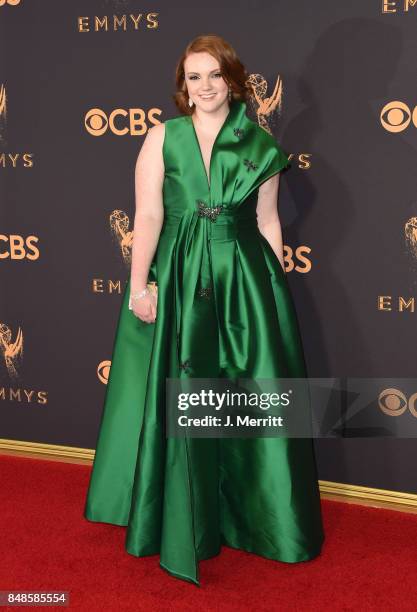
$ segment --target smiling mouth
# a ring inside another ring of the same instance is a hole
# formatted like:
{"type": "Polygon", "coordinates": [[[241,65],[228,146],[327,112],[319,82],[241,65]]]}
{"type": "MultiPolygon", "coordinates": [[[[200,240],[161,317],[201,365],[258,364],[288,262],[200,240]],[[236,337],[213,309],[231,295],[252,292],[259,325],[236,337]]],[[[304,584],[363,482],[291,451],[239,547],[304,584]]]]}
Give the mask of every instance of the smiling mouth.
{"type": "Polygon", "coordinates": [[[213,94],[201,95],[200,94],[200,98],[205,99],[209,99],[215,96],[216,95],[214,92],[213,94]]]}

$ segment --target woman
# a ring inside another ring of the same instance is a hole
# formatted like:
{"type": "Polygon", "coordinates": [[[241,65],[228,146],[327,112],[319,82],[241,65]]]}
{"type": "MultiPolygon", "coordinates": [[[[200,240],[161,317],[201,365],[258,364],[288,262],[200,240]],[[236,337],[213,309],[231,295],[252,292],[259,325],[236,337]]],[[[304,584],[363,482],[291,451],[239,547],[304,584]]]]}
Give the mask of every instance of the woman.
{"type": "Polygon", "coordinates": [[[246,116],[247,73],[230,45],[217,35],[198,37],[188,45],[177,67],[175,100],[181,114],[149,130],[136,164],[136,206],[131,273],[122,304],[115,341],[103,415],[85,511],[86,519],[127,526],[126,551],[135,556],[160,554],[159,564],[170,574],[199,585],[199,561],[219,554],[222,544],[252,552],[271,559],[293,563],[318,556],[323,540],[319,493],[311,438],[189,438],[165,437],[165,378],[248,378],[305,377],[305,365],[296,317],[285,274],[281,230],[277,210],[279,172],[290,162],[273,137],[246,116]],[[157,294],[150,290],[152,281],[157,283],[157,294]]]}

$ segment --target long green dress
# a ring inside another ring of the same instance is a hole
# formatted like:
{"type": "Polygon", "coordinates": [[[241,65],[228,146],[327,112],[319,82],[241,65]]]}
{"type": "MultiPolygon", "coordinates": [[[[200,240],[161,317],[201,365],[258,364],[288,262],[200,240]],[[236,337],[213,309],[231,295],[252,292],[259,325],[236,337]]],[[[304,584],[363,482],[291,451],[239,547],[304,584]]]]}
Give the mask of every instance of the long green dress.
{"type": "Polygon", "coordinates": [[[163,188],[164,222],[148,280],[158,282],[157,316],[154,325],[143,322],[128,309],[130,282],[126,285],[118,321],[102,419],[84,514],[85,518],[127,527],[125,545],[127,552],[137,557],[159,554],[159,565],[171,575],[199,585],[199,561],[220,554],[222,544],[254,553],[267,558],[290,563],[308,560],[319,555],[324,538],[314,450],[311,438],[167,438],[165,430],[165,378],[245,378],[306,377],[306,369],[296,315],[286,277],[268,241],[259,232],[256,221],[257,190],[261,183],[291,163],[274,138],[246,115],[246,103],[234,100],[213,146],[208,178],[191,116],[179,116],[166,121],[163,151],[165,174],[163,188]]]}

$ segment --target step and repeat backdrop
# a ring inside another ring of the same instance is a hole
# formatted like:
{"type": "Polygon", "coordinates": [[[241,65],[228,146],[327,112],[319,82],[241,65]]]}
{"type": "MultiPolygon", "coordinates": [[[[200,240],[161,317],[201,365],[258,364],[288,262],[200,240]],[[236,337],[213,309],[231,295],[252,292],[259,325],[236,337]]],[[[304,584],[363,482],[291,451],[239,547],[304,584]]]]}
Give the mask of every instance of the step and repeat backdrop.
{"type": "MultiPolygon", "coordinates": [[[[0,439],[95,449],[122,292],[129,275],[134,210],[134,167],[148,128],[178,114],[173,101],[175,64],[187,43],[199,34],[216,33],[232,43],[247,68],[255,96],[247,112],[274,135],[292,159],[291,168],[282,175],[279,204],[285,246],[286,268],[298,314],[310,377],[388,377],[399,381],[389,389],[379,389],[387,395],[388,417],[416,430],[415,390],[400,381],[416,376],[417,318],[417,159],[416,0],[298,0],[248,0],[202,3],[179,0],[65,0],[0,0],[0,439]],[[400,400],[411,410],[396,410],[400,400]],[[270,109],[258,115],[259,106],[270,109]]],[[[412,492],[417,492],[414,464],[417,442],[413,433],[408,437],[372,436],[315,440],[320,479],[412,492]]]]}

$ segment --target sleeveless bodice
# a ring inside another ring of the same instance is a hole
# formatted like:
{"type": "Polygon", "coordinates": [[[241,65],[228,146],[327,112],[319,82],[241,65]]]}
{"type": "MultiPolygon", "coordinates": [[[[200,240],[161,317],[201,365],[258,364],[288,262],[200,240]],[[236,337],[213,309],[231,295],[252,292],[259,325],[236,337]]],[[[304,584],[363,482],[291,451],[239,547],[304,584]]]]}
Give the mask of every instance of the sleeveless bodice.
{"type": "Polygon", "coordinates": [[[207,179],[207,175],[193,122],[190,116],[179,116],[165,122],[165,136],[163,148],[163,156],[165,167],[165,174],[163,188],[165,213],[168,217],[174,214],[191,215],[197,211],[197,201],[202,201],[208,207],[213,208],[219,205],[223,206],[220,216],[227,210],[237,211],[262,182],[289,164],[288,158],[272,136],[247,117],[245,102],[234,101],[213,145],[210,163],[210,186],[207,179]]]}

